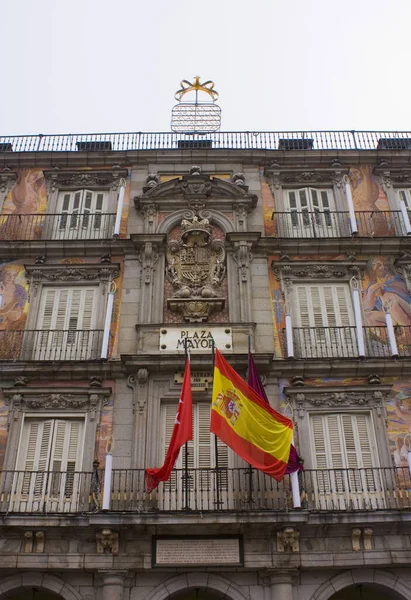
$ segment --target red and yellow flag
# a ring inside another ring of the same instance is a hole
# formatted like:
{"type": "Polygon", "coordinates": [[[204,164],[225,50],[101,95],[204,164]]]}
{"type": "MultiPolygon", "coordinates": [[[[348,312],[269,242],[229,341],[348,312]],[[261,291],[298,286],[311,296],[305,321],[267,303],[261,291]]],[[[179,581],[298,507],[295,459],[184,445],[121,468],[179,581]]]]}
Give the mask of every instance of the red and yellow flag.
{"type": "Polygon", "coordinates": [[[293,422],[273,409],[244,381],[228,363],[217,349],[216,351],[212,399],[211,422],[210,429],[214,434],[244,460],[257,469],[269,475],[279,481],[283,479],[287,468],[293,432],[293,422]]]}

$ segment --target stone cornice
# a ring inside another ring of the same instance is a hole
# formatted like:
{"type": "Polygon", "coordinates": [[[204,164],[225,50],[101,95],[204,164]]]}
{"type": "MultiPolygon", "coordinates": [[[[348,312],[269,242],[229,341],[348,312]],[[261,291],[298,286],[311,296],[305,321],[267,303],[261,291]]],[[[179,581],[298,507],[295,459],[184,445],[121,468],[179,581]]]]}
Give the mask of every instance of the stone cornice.
{"type": "Polygon", "coordinates": [[[96,264],[84,263],[78,264],[45,264],[25,265],[26,272],[29,280],[35,290],[42,282],[71,283],[99,282],[106,285],[112,280],[116,278],[120,275],[120,265],[113,263],[96,264]]]}
{"type": "Polygon", "coordinates": [[[52,170],[44,170],[43,173],[49,188],[51,192],[62,188],[66,189],[97,188],[117,189],[120,179],[129,177],[127,169],[113,168],[113,170],[98,170],[70,171],[56,169],[52,170]]]}
{"type": "Polygon", "coordinates": [[[366,267],[366,261],[322,261],[319,265],[315,260],[311,261],[272,261],[271,267],[278,281],[291,282],[297,280],[309,280],[334,281],[347,280],[354,276],[360,278],[362,270],[366,267]]]}

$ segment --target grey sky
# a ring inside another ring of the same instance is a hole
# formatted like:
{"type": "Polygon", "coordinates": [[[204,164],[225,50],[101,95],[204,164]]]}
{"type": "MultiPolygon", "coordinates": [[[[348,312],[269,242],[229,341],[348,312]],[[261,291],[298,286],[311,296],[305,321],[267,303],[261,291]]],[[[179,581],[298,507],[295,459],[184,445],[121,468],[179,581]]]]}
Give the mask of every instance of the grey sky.
{"type": "Polygon", "coordinates": [[[411,0],[403,0],[280,0],[2,0],[0,27],[2,46],[2,92],[0,96],[0,135],[17,134],[122,131],[169,131],[174,95],[182,78],[192,80],[194,75],[213,80],[220,95],[224,130],[373,129],[410,130],[410,44],[411,0]]]}

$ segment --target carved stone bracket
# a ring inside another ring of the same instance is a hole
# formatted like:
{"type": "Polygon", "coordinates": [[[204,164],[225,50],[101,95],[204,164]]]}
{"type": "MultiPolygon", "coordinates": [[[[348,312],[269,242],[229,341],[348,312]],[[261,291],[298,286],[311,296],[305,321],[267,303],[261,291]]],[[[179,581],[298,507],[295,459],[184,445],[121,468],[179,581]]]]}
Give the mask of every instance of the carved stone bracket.
{"type": "Polygon", "coordinates": [[[251,263],[253,259],[253,256],[251,252],[252,243],[244,241],[235,244],[236,252],[232,255],[237,264],[238,268],[238,278],[239,282],[246,282],[249,280],[250,268],[251,263]]]}
{"type": "Polygon", "coordinates": [[[384,184],[387,188],[394,187],[399,187],[411,185],[411,170],[408,170],[400,168],[390,168],[387,163],[381,163],[380,165],[374,168],[374,174],[380,176],[384,184]]]}
{"type": "Polygon", "coordinates": [[[0,173],[0,193],[7,194],[13,187],[17,180],[17,173],[12,171],[5,167],[0,173]]]}
{"type": "Polygon", "coordinates": [[[43,553],[45,549],[45,531],[38,531],[28,530],[24,532],[24,538],[23,549],[24,553],[43,553]]]}
{"type": "Polygon", "coordinates": [[[286,527],[277,533],[277,552],[299,552],[299,544],[300,532],[292,527],[286,527]]]}
{"type": "Polygon", "coordinates": [[[109,283],[120,275],[119,264],[88,264],[84,263],[77,265],[46,264],[42,265],[25,265],[28,280],[30,284],[30,291],[33,296],[36,296],[40,284],[45,281],[52,282],[76,282],[76,283],[93,281],[103,283],[102,293],[105,294],[109,283]]]}
{"type": "Polygon", "coordinates": [[[375,409],[377,416],[380,417],[385,416],[385,406],[392,386],[386,386],[380,385],[374,386],[368,385],[352,387],[351,386],[337,387],[303,387],[295,388],[289,387],[284,389],[286,396],[294,410],[298,412],[299,417],[303,418],[306,412],[331,407],[341,409],[360,409],[366,407],[375,409]]]}
{"type": "Polygon", "coordinates": [[[119,169],[111,171],[106,170],[86,171],[65,171],[64,170],[45,170],[43,172],[49,192],[51,193],[60,188],[107,188],[115,191],[118,187],[121,178],[128,178],[128,171],[125,169],[119,169]]]}
{"type": "Polygon", "coordinates": [[[361,539],[363,542],[363,550],[368,551],[373,549],[373,532],[372,528],[364,528],[363,530],[359,528],[353,528],[351,532],[351,536],[352,546],[353,551],[358,552],[362,550],[361,545],[361,539]]]}
{"type": "Polygon", "coordinates": [[[110,554],[117,555],[119,551],[119,534],[109,529],[104,529],[96,533],[96,548],[98,554],[110,554]]]}
{"type": "Polygon", "coordinates": [[[139,414],[143,414],[146,408],[148,395],[148,379],[149,373],[146,368],[142,368],[137,371],[136,375],[129,375],[127,382],[127,386],[133,390],[134,395],[134,399],[133,404],[137,409],[139,414]]]}
{"type": "Polygon", "coordinates": [[[18,392],[10,388],[4,388],[3,391],[5,398],[5,402],[9,409],[9,420],[18,420],[20,412],[25,410],[54,411],[77,411],[88,412],[91,421],[95,420],[97,414],[108,402],[108,398],[111,393],[111,388],[72,388],[56,389],[50,392],[50,388],[30,387],[20,388],[18,392]]]}

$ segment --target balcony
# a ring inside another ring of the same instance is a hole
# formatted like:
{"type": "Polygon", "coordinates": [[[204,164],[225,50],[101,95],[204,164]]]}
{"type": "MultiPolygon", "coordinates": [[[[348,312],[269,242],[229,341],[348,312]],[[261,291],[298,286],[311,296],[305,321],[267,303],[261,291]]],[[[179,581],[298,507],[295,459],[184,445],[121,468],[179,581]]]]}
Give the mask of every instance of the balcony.
{"type": "Polygon", "coordinates": [[[91,360],[100,358],[103,338],[103,330],[24,330],[18,331],[17,330],[0,331],[0,360],[7,360],[14,361],[18,360],[33,361],[70,361],[91,360]]]}
{"type": "MultiPolygon", "coordinates": [[[[359,355],[356,326],[343,326],[339,327],[292,327],[294,352],[292,354],[294,358],[303,359],[357,358],[359,355]]],[[[389,343],[387,327],[365,326],[362,328],[364,344],[365,357],[372,358],[388,358],[392,356],[389,343]]],[[[395,326],[395,336],[400,357],[411,357],[411,326],[395,326]]],[[[287,346],[286,329],[282,330],[283,356],[291,356],[290,350],[287,346]]]]}
{"type": "MultiPolygon", "coordinates": [[[[273,213],[275,236],[279,238],[296,238],[300,239],[325,238],[349,238],[353,235],[348,212],[344,211],[294,211],[290,212],[277,212],[273,213]]],[[[361,238],[388,237],[401,237],[407,235],[406,229],[401,211],[376,211],[372,212],[355,212],[357,231],[354,235],[361,238]]]]}
{"type": "MultiPolygon", "coordinates": [[[[409,151],[411,147],[411,132],[386,132],[344,130],[346,131],[311,131],[265,132],[261,131],[229,132],[216,132],[207,134],[207,148],[213,149],[256,150],[276,150],[280,152],[322,150],[352,150],[409,151]]],[[[10,136],[0,137],[0,152],[89,152],[93,151],[106,152],[182,149],[204,149],[204,137],[200,134],[183,134],[171,132],[126,132],[124,133],[87,133],[79,134],[10,136]]]]}
{"type": "Polygon", "coordinates": [[[47,240],[69,241],[111,239],[113,236],[116,214],[112,213],[59,213],[57,214],[22,214],[0,215],[0,240],[24,241],[47,240]]]}
{"type": "MultiPolygon", "coordinates": [[[[179,469],[173,471],[169,481],[160,485],[158,489],[148,495],[145,489],[144,469],[114,470],[111,483],[110,512],[149,514],[177,512],[243,512],[276,511],[289,512],[292,508],[292,495],[289,475],[280,483],[257,471],[246,468],[226,469],[202,469],[187,470],[179,469]]],[[[411,482],[409,469],[404,467],[386,468],[307,470],[299,474],[299,480],[302,509],[310,511],[359,511],[398,510],[411,508],[411,482]]],[[[3,471],[0,475],[0,513],[59,514],[96,512],[101,510],[104,473],[98,472],[3,471]]]]}

